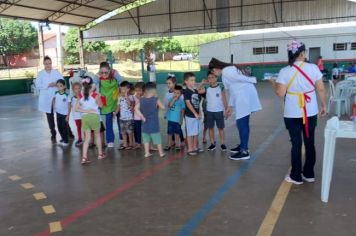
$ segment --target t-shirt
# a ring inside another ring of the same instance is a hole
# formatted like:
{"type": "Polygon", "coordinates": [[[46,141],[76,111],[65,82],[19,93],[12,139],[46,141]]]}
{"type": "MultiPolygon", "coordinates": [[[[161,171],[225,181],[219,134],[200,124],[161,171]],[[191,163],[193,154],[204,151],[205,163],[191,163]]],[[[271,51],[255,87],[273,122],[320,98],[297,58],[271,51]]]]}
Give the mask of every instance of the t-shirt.
{"type": "MultiPolygon", "coordinates": [[[[299,100],[298,96],[287,93],[285,99],[284,113],[284,117],[289,118],[299,118],[303,117],[301,108],[299,106],[299,100]]],[[[301,92],[303,93],[311,91],[315,89],[313,85],[299,72],[296,77],[294,81],[288,91],[293,92],[301,92]]],[[[314,84],[319,80],[321,80],[323,76],[318,67],[314,64],[309,63],[305,63],[301,68],[310,78],[314,84]]],[[[277,82],[286,86],[292,78],[296,71],[295,67],[288,66],[281,69],[278,77],[277,82]]],[[[310,102],[306,103],[307,113],[308,117],[313,116],[318,114],[318,108],[317,99],[315,91],[307,94],[310,98],[310,102]]],[[[300,67],[301,62],[296,62],[295,64],[300,67]]]]}
{"type": "MultiPolygon", "coordinates": [[[[201,98],[199,95],[197,90],[196,89],[192,90],[188,88],[186,89],[185,89],[183,93],[184,95],[184,101],[190,100],[189,101],[197,113],[201,112],[200,111],[200,102],[201,98]]],[[[195,118],[195,116],[193,112],[186,106],[185,113],[186,116],[188,117],[195,118]]]]}
{"type": "Polygon", "coordinates": [[[339,69],[337,68],[333,68],[332,71],[332,75],[334,76],[338,76],[339,74],[339,69]]]}
{"type": "Polygon", "coordinates": [[[120,120],[132,120],[134,119],[133,114],[132,106],[129,106],[129,102],[133,106],[135,101],[134,96],[131,95],[128,97],[129,101],[126,100],[128,99],[124,97],[120,97],[118,101],[118,105],[120,106],[120,120]]]}
{"type": "MultiPolygon", "coordinates": [[[[97,103],[96,98],[98,95],[97,93],[93,92],[93,94],[92,92],[86,101],[85,98],[83,94],[81,94],[80,103],[80,108],[83,110],[89,111],[90,110],[95,110],[97,114],[100,114],[99,107],[97,103]]],[[[87,114],[89,113],[80,113],[83,115],[87,114]]]]}
{"type": "Polygon", "coordinates": [[[146,120],[142,125],[142,132],[150,134],[154,133],[158,133],[160,132],[159,123],[159,118],[158,114],[159,110],[157,106],[158,98],[156,97],[151,97],[149,98],[145,97],[141,97],[140,102],[140,110],[142,114],[145,118],[146,120]]]}
{"type": "Polygon", "coordinates": [[[54,96],[55,102],[55,107],[54,105],[55,112],[60,114],[63,115],[68,115],[68,111],[70,102],[69,95],[65,92],[61,94],[58,90],[56,93],[55,91],[55,98],[54,96]]]}
{"type": "Polygon", "coordinates": [[[185,104],[183,100],[182,99],[178,99],[178,100],[174,102],[174,104],[170,107],[168,109],[167,116],[167,120],[175,122],[180,123],[181,119],[181,112],[184,108],[185,110],[185,104]]]}
{"type": "Polygon", "coordinates": [[[206,95],[207,107],[207,111],[212,112],[219,112],[224,111],[225,107],[224,106],[222,95],[223,90],[224,92],[224,86],[221,84],[219,84],[215,87],[207,86],[206,89],[206,95]]]}
{"type": "Polygon", "coordinates": [[[72,96],[71,99],[71,112],[74,120],[81,120],[81,113],[76,111],[75,109],[77,102],[77,98],[76,96],[72,96]]]}

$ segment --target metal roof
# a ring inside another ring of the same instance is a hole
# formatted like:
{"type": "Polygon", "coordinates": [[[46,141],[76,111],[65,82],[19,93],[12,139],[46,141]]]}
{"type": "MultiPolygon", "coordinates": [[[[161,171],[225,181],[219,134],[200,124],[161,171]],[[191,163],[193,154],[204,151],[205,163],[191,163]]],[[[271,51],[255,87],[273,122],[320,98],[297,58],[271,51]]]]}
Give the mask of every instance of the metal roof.
{"type": "Polygon", "coordinates": [[[135,1],[136,0],[2,0],[0,3],[0,17],[8,17],[18,19],[22,19],[68,25],[83,26],[110,12],[135,1]]]}
{"type": "Polygon", "coordinates": [[[155,37],[178,35],[235,31],[250,29],[256,29],[300,25],[317,24],[350,21],[356,21],[356,3],[345,0],[158,0],[145,5],[135,8],[117,15],[103,22],[84,32],[84,40],[88,41],[103,40],[112,40],[128,38],[155,37]]]}

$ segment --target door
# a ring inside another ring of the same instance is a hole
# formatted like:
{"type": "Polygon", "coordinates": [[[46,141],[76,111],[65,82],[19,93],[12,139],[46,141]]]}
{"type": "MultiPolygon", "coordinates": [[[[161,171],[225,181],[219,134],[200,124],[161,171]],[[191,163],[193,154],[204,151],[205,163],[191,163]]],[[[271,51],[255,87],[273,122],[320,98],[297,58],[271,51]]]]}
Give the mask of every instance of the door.
{"type": "Polygon", "coordinates": [[[310,63],[316,64],[319,57],[320,55],[321,57],[320,51],[321,51],[320,47],[312,47],[314,48],[309,48],[309,59],[310,63]]]}

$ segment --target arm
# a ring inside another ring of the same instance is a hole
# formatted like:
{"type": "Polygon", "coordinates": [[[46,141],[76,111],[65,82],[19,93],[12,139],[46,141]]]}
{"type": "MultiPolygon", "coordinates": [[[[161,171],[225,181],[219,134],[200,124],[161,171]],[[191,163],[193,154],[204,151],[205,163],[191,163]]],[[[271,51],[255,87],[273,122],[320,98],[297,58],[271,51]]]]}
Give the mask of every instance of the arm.
{"type": "Polygon", "coordinates": [[[69,122],[69,119],[71,111],[71,102],[68,102],[68,115],[66,117],[66,121],[69,122]]]}
{"type": "Polygon", "coordinates": [[[185,100],[186,106],[194,115],[197,119],[200,119],[200,114],[197,113],[190,101],[191,100],[185,100]]]}
{"type": "Polygon", "coordinates": [[[315,84],[316,90],[321,103],[321,109],[320,114],[321,116],[325,116],[327,114],[326,109],[326,93],[324,85],[322,81],[322,79],[318,80],[317,80],[315,84]]]}
{"type": "Polygon", "coordinates": [[[224,106],[224,109],[227,110],[228,106],[226,95],[225,90],[223,90],[222,93],[222,98],[224,106]]]}
{"type": "Polygon", "coordinates": [[[135,106],[135,110],[136,114],[143,120],[144,123],[146,121],[145,117],[143,115],[140,110],[140,104],[138,101],[135,106]]]}
{"type": "Polygon", "coordinates": [[[157,102],[157,107],[163,110],[165,110],[165,107],[163,103],[158,99],[157,102]]]}
{"type": "Polygon", "coordinates": [[[275,91],[276,95],[280,97],[284,97],[286,95],[287,91],[287,85],[281,84],[279,83],[274,80],[270,80],[270,81],[272,85],[272,87],[275,91]]]}
{"type": "Polygon", "coordinates": [[[182,125],[184,116],[185,114],[185,109],[182,109],[181,111],[180,124],[181,125],[182,125]]]}
{"type": "Polygon", "coordinates": [[[173,96],[173,98],[168,104],[169,109],[171,107],[172,107],[177,100],[177,98],[176,100],[173,96]]]}

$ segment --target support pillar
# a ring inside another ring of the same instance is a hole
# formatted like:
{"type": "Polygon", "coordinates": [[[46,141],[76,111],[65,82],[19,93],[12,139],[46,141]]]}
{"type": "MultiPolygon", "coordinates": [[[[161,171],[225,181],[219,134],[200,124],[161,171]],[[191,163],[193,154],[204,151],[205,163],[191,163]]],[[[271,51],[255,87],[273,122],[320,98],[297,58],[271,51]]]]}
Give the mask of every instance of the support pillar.
{"type": "Polygon", "coordinates": [[[85,67],[84,56],[83,41],[83,31],[81,30],[79,30],[79,56],[80,64],[80,68],[84,68],[85,67]]]}
{"type": "Polygon", "coordinates": [[[38,37],[39,53],[40,57],[39,66],[43,66],[43,62],[45,54],[43,38],[43,27],[40,22],[38,25],[38,37]]]}
{"type": "Polygon", "coordinates": [[[64,69],[63,49],[62,44],[62,38],[61,27],[62,26],[58,25],[57,32],[56,42],[57,52],[57,67],[60,73],[63,73],[64,69]]]}

